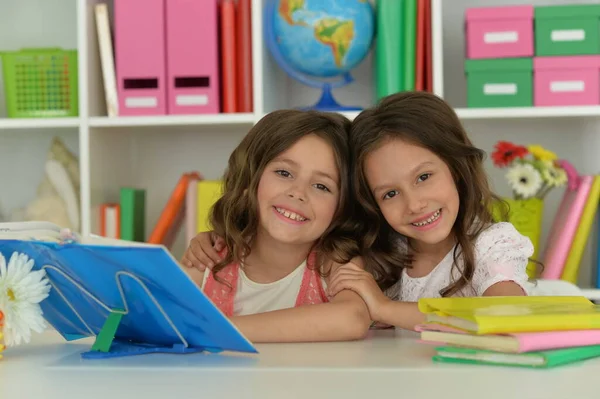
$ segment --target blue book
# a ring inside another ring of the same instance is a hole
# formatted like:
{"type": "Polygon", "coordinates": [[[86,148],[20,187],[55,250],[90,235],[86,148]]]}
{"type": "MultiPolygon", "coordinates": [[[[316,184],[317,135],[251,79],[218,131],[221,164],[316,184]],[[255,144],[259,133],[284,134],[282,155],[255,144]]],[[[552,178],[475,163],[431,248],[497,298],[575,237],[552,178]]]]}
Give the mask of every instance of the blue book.
{"type": "Polygon", "coordinates": [[[10,224],[0,224],[0,252],[8,260],[14,252],[24,253],[35,262],[34,270],[44,269],[52,286],[49,296],[40,304],[45,318],[67,341],[96,336],[96,342],[90,351],[82,354],[84,358],[112,357],[157,352],[179,353],[232,351],[250,353],[258,353],[252,343],[241,334],[188,276],[168,250],[163,246],[100,238],[90,240],[76,239],[65,242],[49,229],[40,229],[30,236],[27,231],[17,231],[2,227],[10,224]],[[16,235],[20,239],[9,239],[16,235]]]}

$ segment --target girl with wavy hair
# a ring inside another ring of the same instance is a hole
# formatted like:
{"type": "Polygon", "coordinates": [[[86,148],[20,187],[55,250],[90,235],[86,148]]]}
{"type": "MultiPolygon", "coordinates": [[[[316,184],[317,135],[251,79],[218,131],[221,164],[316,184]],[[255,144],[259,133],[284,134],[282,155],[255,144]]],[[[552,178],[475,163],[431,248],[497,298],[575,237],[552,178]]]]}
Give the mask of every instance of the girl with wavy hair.
{"type": "MultiPolygon", "coordinates": [[[[350,121],[341,115],[293,110],[280,110],[268,114],[255,125],[232,153],[225,173],[223,195],[211,209],[210,222],[216,235],[222,237],[222,247],[219,260],[210,270],[187,269],[192,278],[220,310],[253,342],[284,342],[350,340],[364,338],[371,322],[366,305],[359,295],[351,291],[344,291],[332,296],[326,295],[326,287],[332,272],[358,254],[358,245],[353,236],[356,227],[349,216],[349,159],[348,136],[350,121]]],[[[194,258],[188,249],[182,263],[186,266],[194,258]]]]}
{"type": "Polygon", "coordinates": [[[490,211],[493,201],[501,201],[491,191],[483,166],[484,152],[473,145],[452,108],[437,96],[424,92],[407,92],[388,96],[375,107],[361,113],[354,121],[350,135],[353,187],[364,229],[360,234],[364,269],[352,264],[345,265],[336,270],[329,287],[330,294],[351,290],[361,295],[368,307],[373,321],[411,329],[424,320],[416,305],[419,298],[462,296],[501,296],[526,295],[531,287],[525,269],[533,250],[533,244],[509,223],[494,221],[490,211]]]}

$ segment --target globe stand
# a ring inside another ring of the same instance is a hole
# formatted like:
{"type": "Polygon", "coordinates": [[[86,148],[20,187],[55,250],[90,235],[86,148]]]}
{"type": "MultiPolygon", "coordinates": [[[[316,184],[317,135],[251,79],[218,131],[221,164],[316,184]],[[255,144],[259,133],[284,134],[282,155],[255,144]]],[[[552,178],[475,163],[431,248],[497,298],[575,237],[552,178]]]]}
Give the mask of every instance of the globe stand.
{"type": "Polygon", "coordinates": [[[339,112],[358,111],[362,111],[363,108],[355,106],[343,106],[338,103],[335,99],[332,93],[332,85],[328,83],[322,84],[322,94],[320,98],[317,103],[310,107],[301,108],[304,110],[314,110],[326,112],[339,112]]]}

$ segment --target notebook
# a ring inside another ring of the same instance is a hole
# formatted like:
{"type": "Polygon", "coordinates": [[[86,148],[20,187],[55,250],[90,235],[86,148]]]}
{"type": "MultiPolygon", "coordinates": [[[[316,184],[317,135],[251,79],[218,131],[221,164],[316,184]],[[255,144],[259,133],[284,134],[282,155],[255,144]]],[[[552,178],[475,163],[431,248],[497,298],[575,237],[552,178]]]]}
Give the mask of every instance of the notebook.
{"type": "Polygon", "coordinates": [[[600,345],[600,330],[549,331],[542,332],[522,333],[514,333],[502,335],[498,334],[486,335],[478,335],[459,332],[437,331],[433,329],[429,326],[425,325],[422,329],[421,334],[421,342],[439,345],[440,344],[484,350],[488,350],[507,353],[523,353],[537,351],[583,346],[600,345]]]}
{"type": "Polygon", "coordinates": [[[107,324],[114,321],[116,325],[113,343],[106,351],[87,351],[82,357],[108,357],[157,352],[181,353],[229,351],[251,353],[257,352],[252,343],[242,335],[188,276],[164,246],[97,237],[82,238],[75,234],[68,235],[57,226],[46,223],[0,224],[2,235],[0,253],[7,259],[15,252],[24,253],[34,260],[34,270],[44,269],[52,287],[48,298],[41,303],[44,318],[68,341],[88,337],[100,338],[107,324]],[[9,239],[11,233],[20,239],[9,239]],[[32,233],[28,233],[26,226],[32,227],[32,233]]]}
{"type": "Polygon", "coordinates": [[[593,345],[595,346],[580,347],[552,350],[515,354],[501,353],[467,348],[449,347],[440,347],[436,348],[437,355],[433,357],[433,361],[469,364],[479,364],[541,368],[549,368],[576,362],[600,356],[600,345],[593,345]]]}
{"type": "Polygon", "coordinates": [[[437,323],[467,332],[478,334],[492,334],[525,332],[578,330],[600,328],[600,308],[583,296],[517,296],[513,297],[482,297],[460,298],[424,298],[419,301],[418,305],[421,312],[425,314],[427,323],[437,323]]]}

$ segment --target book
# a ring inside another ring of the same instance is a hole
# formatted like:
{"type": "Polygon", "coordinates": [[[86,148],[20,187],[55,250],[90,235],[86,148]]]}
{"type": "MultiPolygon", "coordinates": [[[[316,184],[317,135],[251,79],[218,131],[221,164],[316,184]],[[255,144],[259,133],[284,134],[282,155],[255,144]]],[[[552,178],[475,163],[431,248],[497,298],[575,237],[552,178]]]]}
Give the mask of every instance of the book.
{"type": "Polygon", "coordinates": [[[581,215],[578,227],[577,228],[562,272],[561,279],[575,284],[577,283],[579,268],[585,247],[588,242],[590,232],[595,219],[600,199],[600,175],[594,176],[592,185],[581,215]]]}
{"type": "Polygon", "coordinates": [[[98,46],[101,63],[104,90],[107,113],[108,117],[116,117],[119,113],[118,108],[117,85],[116,81],[112,32],[109,15],[108,7],[106,3],[100,3],[95,5],[94,10],[96,25],[96,30],[98,42],[98,46]]]}
{"type": "Polygon", "coordinates": [[[427,323],[437,323],[463,331],[478,334],[491,334],[548,331],[582,330],[600,328],[600,306],[596,305],[583,296],[517,296],[513,297],[430,298],[419,299],[418,305],[421,312],[425,314],[427,323]]]}
{"type": "Polygon", "coordinates": [[[436,331],[435,327],[426,325],[421,328],[421,341],[427,343],[484,350],[488,350],[505,353],[522,353],[565,348],[583,346],[600,345],[600,329],[594,330],[552,331],[525,333],[478,335],[460,332],[436,331]]]}
{"type": "Polygon", "coordinates": [[[200,179],[200,174],[197,172],[189,172],[181,175],[161,213],[147,241],[148,243],[165,245],[167,248],[171,248],[175,239],[183,224],[187,210],[186,207],[186,198],[189,184],[193,181],[200,179]]]}
{"type": "Polygon", "coordinates": [[[562,199],[552,225],[542,260],[544,267],[540,278],[552,280],[561,278],[570,250],[572,244],[579,226],[582,215],[594,180],[593,176],[585,175],[580,175],[571,164],[561,159],[558,163],[567,173],[569,177],[569,184],[563,195],[562,199]]]}
{"type": "Polygon", "coordinates": [[[215,181],[211,180],[203,180],[197,182],[197,209],[196,213],[197,219],[197,232],[205,232],[213,230],[209,221],[211,210],[215,203],[223,194],[223,182],[219,180],[215,181]]]}
{"type": "Polygon", "coordinates": [[[68,341],[89,337],[97,337],[92,350],[81,354],[85,358],[112,357],[157,352],[180,353],[230,351],[248,353],[258,353],[253,345],[210,300],[192,280],[164,246],[98,237],[83,237],[54,225],[42,222],[0,224],[2,235],[0,252],[7,260],[15,252],[25,254],[34,262],[33,270],[44,269],[52,287],[49,296],[41,304],[44,318],[68,341]]]}
{"type": "Polygon", "coordinates": [[[130,187],[122,187],[120,190],[120,237],[126,240],[144,242],[145,240],[146,218],[146,190],[130,187]]]}
{"type": "Polygon", "coordinates": [[[404,75],[403,68],[406,66],[402,59],[404,43],[404,32],[402,23],[398,23],[404,19],[404,0],[379,0],[376,4],[376,20],[377,38],[375,42],[375,62],[376,96],[378,100],[388,95],[399,92],[404,91],[404,75]]]}
{"type": "Polygon", "coordinates": [[[549,368],[576,362],[600,356],[600,345],[578,347],[534,352],[514,354],[494,352],[467,348],[451,347],[440,347],[436,348],[437,355],[433,356],[433,360],[439,362],[447,362],[469,364],[480,364],[542,368],[549,368]]]}

